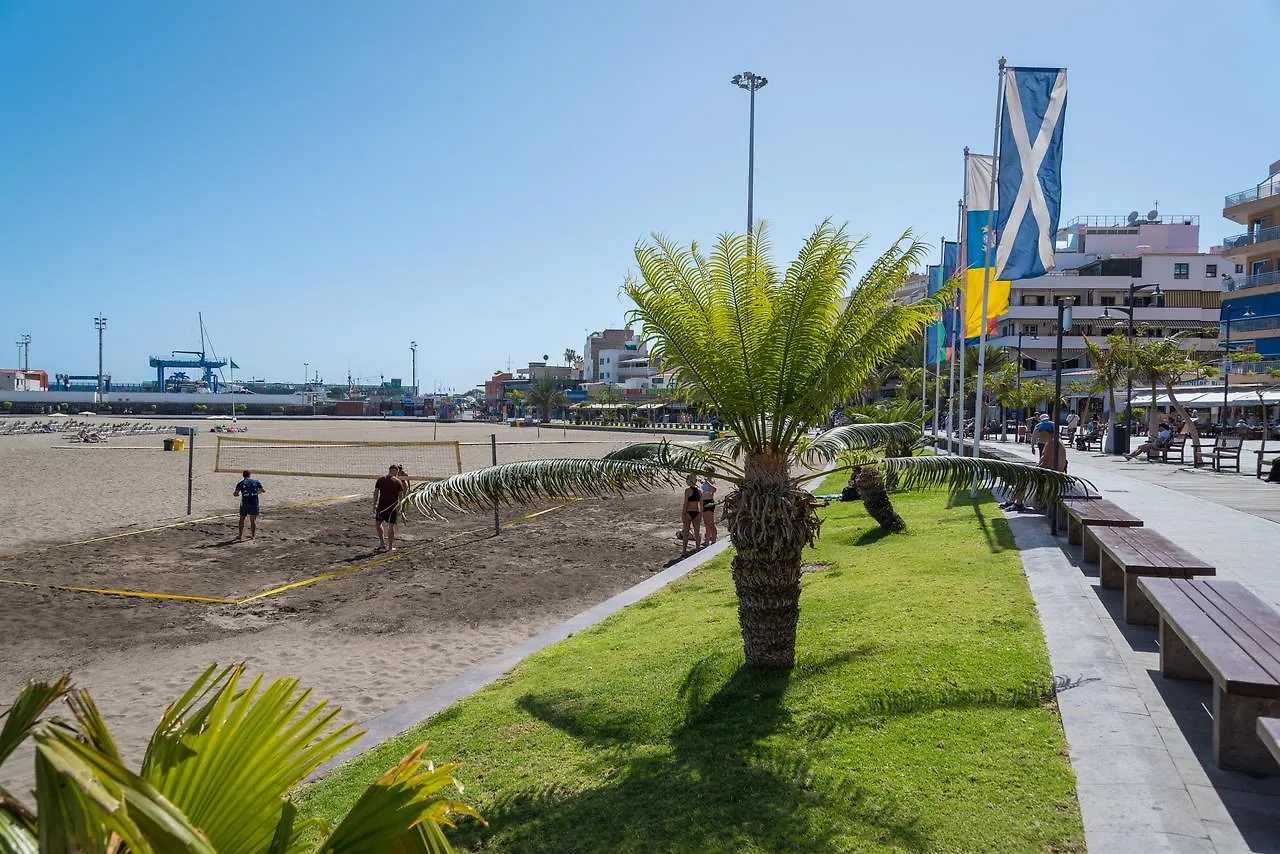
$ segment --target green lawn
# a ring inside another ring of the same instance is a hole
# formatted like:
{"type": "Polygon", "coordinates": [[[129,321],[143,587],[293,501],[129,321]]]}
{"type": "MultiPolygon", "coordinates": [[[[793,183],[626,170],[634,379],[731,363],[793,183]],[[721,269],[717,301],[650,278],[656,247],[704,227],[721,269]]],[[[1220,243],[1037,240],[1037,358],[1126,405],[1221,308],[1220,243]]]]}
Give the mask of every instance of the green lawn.
{"type": "MultiPolygon", "coordinates": [[[[376,774],[423,740],[436,761],[461,760],[465,795],[489,820],[488,830],[473,824],[451,834],[459,848],[520,851],[840,851],[880,847],[909,851],[1084,851],[1083,831],[1052,695],[1046,649],[1007,526],[993,506],[937,492],[894,496],[910,532],[880,538],[858,502],[828,507],[818,548],[807,552],[797,668],[785,677],[744,672],[727,555],[585,632],[531,657],[503,680],[334,773],[299,797],[303,815],[336,816],[376,774]]],[[[816,491],[838,492],[838,481],[816,491]]]]}

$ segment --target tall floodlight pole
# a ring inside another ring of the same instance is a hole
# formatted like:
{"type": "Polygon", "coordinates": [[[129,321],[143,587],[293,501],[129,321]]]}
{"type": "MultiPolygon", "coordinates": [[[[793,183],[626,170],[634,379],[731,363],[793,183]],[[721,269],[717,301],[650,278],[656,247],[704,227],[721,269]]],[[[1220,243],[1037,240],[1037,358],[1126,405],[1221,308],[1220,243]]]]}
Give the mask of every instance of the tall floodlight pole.
{"type": "Polygon", "coordinates": [[[416,355],[418,346],[416,341],[411,341],[410,346],[412,363],[411,382],[414,390],[414,394],[416,397],[418,393],[417,386],[417,370],[416,355]]]}
{"type": "Polygon", "coordinates": [[[21,349],[20,358],[20,362],[23,371],[29,371],[29,347],[32,339],[30,334],[21,334],[18,344],[21,349]]]}
{"type": "Polygon", "coordinates": [[[754,107],[756,91],[767,85],[768,80],[764,77],[749,71],[735,75],[731,80],[732,84],[750,93],[749,150],[747,201],[747,227],[746,234],[750,237],[753,232],[753,185],[754,163],[754,119],[755,111],[754,107]]]}
{"type": "Polygon", "coordinates": [[[103,334],[107,324],[107,318],[101,315],[95,317],[95,325],[98,335],[98,363],[97,388],[98,402],[101,402],[101,398],[103,391],[103,380],[104,376],[103,367],[103,334]]]}
{"type": "Polygon", "coordinates": [[[310,383],[309,362],[304,362],[304,390],[310,383]]]}

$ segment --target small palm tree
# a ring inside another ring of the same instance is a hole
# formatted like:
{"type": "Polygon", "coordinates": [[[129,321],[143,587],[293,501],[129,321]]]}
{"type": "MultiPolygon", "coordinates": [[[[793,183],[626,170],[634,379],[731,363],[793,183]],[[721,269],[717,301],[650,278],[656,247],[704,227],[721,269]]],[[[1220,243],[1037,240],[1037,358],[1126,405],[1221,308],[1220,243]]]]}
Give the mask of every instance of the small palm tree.
{"type": "Polygon", "coordinates": [[[566,348],[563,353],[565,365],[572,366],[577,362],[579,357],[575,349],[571,348],[566,348]]]}
{"type": "Polygon", "coordinates": [[[1194,351],[1183,350],[1178,344],[1186,335],[1180,334],[1158,339],[1145,339],[1134,347],[1131,356],[1135,376],[1144,380],[1152,386],[1153,394],[1151,410],[1155,412],[1154,391],[1157,386],[1163,387],[1170,400],[1171,404],[1184,420],[1193,444],[1193,465],[1199,467],[1204,464],[1197,425],[1178,399],[1174,389],[1180,383],[1190,380],[1200,379],[1216,374],[1217,369],[1200,361],[1194,351]]]}
{"type": "Polygon", "coordinates": [[[1115,391],[1126,383],[1130,376],[1131,362],[1129,351],[1129,342],[1125,336],[1116,334],[1106,336],[1104,345],[1100,345],[1085,337],[1084,341],[1091,363],[1095,371],[1093,385],[1095,391],[1106,394],[1108,403],[1108,439],[1114,441],[1117,418],[1115,391]]]}
{"type": "Polygon", "coordinates": [[[262,676],[245,683],[243,665],[219,670],[214,665],[166,710],[137,771],[127,766],[89,693],[72,689],[68,676],[52,683],[30,683],[20,691],[0,730],[0,764],[27,738],[35,742],[36,787],[34,812],[13,794],[0,787],[0,852],[101,852],[105,854],[183,852],[448,852],[452,850],[442,831],[456,814],[480,818],[471,807],[441,795],[448,789],[462,789],[451,776],[457,765],[433,767],[418,748],[367,788],[335,828],[295,819],[296,809],[287,796],[315,770],[351,745],[360,734],[334,721],[340,710],[321,702],[308,705],[309,691],[300,691],[295,679],[277,679],[264,687],[262,676]],[[47,715],[59,699],[69,708],[71,719],[47,715]]]}
{"type": "Polygon", "coordinates": [[[543,421],[551,419],[555,409],[565,406],[568,402],[567,396],[558,386],[554,378],[547,376],[542,376],[527,390],[527,402],[536,408],[540,417],[543,421]]]}
{"type": "MultiPolygon", "coordinates": [[[[695,446],[649,443],[630,446],[600,459],[526,461],[482,469],[417,487],[409,498],[421,511],[474,510],[556,496],[589,495],[676,485],[687,475],[712,471],[733,489],[723,501],[724,519],[735,551],[732,566],[745,659],[752,668],[789,669],[794,664],[802,549],[817,538],[820,523],[812,495],[802,486],[817,469],[849,470],[854,464],[839,462],[845,452],[878,448],[892,441],[915,441],[920,424],[852,423],[812,436],[810,429],[825,422],[834,401],[848,400],[903,343],[920,335],[940,307],[933,297],[906,306],[894,303],[894,293],[927,249],[907,234],[871,264],[853,287],[854,255],[861,244],[828,222],[818,227],[785,270],[773,265],[763,225],[752,235],[721,235],[709,255],[658,236],[634,250],[640,274],[627,280],[623,290],[636,306],[629,319],[640,327],[652,355],[674,372],[689,397],[714,408],[731,437],[695,446]]],[[[937,456],[882,457],[873,467],[905,488],[946,485],[967,490],[974,481],[1044,489],[1050,496],[1073,479],[1020,463],[937,456]]]]}

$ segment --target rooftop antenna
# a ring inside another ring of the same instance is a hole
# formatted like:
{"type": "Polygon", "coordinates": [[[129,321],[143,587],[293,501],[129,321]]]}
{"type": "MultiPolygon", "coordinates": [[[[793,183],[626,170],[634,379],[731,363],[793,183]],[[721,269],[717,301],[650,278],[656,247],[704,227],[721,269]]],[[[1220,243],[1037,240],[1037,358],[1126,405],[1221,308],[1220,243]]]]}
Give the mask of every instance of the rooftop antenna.
{"type": "Polygon", "coordinates": [[[1129,213],[1127,217],[1127,222],[1130,226],[1136,224],[1139,218],[1139,212],[1135,210],[1129,213]]]}

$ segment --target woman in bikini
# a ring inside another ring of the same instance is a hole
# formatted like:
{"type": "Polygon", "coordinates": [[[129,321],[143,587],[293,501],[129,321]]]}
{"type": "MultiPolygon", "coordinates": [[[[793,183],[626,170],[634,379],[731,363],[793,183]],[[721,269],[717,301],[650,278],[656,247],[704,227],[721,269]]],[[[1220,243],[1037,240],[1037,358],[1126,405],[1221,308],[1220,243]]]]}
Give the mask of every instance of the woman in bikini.
{"type": "Polygon", "coordinates": [[[689,540],[694,540],[696,550],[702,547],[700,519],[702,511],[703,497],[701,490],[697,487],[697,478],[693,475],[688,475],[686,479],[687,486],[683,494],[682,527],[681,533],[682,545],[682,556],[688,553],[689,540]]]}
{"type": "Polygon", "coordinates": [[[709,545],[716,542],[718,538],[718,531],[715,519],[716,502],[715,497],[717,487],[712,473],[708,473],[702,480],[699,486],[702,496],[702,513],[700,519],[703,528],[704,542],[709,545]]]}

